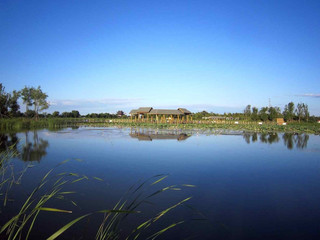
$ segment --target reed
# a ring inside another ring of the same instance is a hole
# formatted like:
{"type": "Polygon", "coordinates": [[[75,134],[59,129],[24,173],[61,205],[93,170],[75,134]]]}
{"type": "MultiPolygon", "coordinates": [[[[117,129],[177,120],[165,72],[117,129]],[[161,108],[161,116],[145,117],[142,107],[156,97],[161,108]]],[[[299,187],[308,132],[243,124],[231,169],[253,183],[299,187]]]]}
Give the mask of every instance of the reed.
{"type": "MultiPolygon", "coordinates": [[[[104,181],[96,177],[90,177],[69,172],[65,172],[53,174],[59,166],[66,163],[71,160],[65,160],[57,166],[46,173],[39,183],[28,196],[20,208],[17,214],[2,226],[0,230],[0,235],[5,234],[7,240],[25,239],[29,239],[33,230],[35,230],[35,224],[39,215],[45,212],[59,212],[63,214],[72,214],[72,210],[56,208],[53,205],[56,200],[66,200],[71,204],[78,205],[71,200],[66,198],[67,195],[77,194],[73,191],[67,191],[63,190],[68,186],[68,190],[72,184],[84,180],[104,181]]],[[[186,184],[179,186],[173,185],[152,190],[157,187],[159,183],[165,180],[169,176],[165,175],[156,175],[142,182],[137,183],[130,187],[120,200],[111,208],[93,211],[76,218],[63,226],[46,239],[52,240],[57,238],[78,222],[90,216],[103,216],[101,224],[97,228],[96,234],[91,239],[101,240],[108,239],[120,239],[120,229],[125,219],[132,214],[142,214],[138,207],[148,202],[159,194],[168,191],[178,191],[186,187],[193,187],[195,186],[186,184]]],[[[141,237],[143,232],[161,219],[167,214],[191,199],[190,196],[169,207],[161,211],[154,217],[140,224],[132,230],[130,234],[123,239],[154,239],[176,226],[183,223],[183,219],[147,236],[141,237]]],[[[5,159],[9,159],[13,155],[7,155],[5,159]]],[[[2,171],[7,170],[3,167],[2,171]]]]}

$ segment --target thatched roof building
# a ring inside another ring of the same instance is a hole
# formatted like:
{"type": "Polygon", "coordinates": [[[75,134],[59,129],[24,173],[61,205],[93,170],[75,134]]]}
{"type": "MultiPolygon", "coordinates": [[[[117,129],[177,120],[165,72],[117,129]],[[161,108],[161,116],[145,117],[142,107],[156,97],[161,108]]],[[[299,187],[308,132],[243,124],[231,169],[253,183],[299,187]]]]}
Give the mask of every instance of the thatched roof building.
{"type": "Polygon", "coordinates": [[[129,114],[132,116],[139,115],[166,115],[183,116],[190,115],[191,113],[190,111],[184,108],[178,108],[177,110],[173,109],[154,109],[151,107],[140,107],[139,109],[135,109],[131,110],[129,114]]]}

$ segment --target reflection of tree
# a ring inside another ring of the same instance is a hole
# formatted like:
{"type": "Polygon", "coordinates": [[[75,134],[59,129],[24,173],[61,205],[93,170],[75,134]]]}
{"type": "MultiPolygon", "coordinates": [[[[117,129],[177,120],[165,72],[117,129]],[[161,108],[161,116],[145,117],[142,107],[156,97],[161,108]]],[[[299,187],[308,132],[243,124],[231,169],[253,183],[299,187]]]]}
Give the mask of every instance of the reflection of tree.
{"type": "Polygon", "coordinates": [[[303,149],[307,147],[307,143],[309,139],[309,135],[305,134],[298,134],[295,139],[296,147],[300,149],[303,149]]]}
{"type": "MultiPolygon", "coordinates": [[[[288,149],[292,149],[295,147],[299,149],[303,149],[307,147],[307,144],[309,139],[309,135],[307,134],[284,133],[282,137],[283,140],[285,145],[288,149]]],[[[267,143],[271,144],[274,143],[279,142],[280,138],[278,134],[279,133],[262,133],[258,134],[256,133],[248,133],[244,132],[243,135],[244,140],[249,144],[251,142],[255,142],[259,139],[261,143],[267,143]]]]}
{"type": "Polygon", "coordinates": [[[252,136],[252,142],[256,142],[258,138],[258,134],[257,133],[253,133],[252,136]]]}
{"type": "Polygon", "coordinates": [[[0,134],[0,153],[1,153],[9,149],[16,150],[17,148],[17,144],[19,140],[16,134],[0,134]]]}
{"type": "Polygon", "coordinates": [[[284,143],[287,147],[289,149],[293,149],[294,145],[296,148],[303,149],[307,147],[307,143],[309,139],[309,135],[307,134],[301,134],[285,133],[283,136],[284,143]]]}
{"type": "Polygon", "coordinates": [[[20,157],[23,161],[39,161],[47,154],[46,149],[49,145],[48,141],[44,140],[43,139],[38,137],[38,135],[37,131],[34,131],[33,136],[32,142],[29,141],[29,137],[27,132],[26,131],[25,140],[25,144],[22,148],[21,152],[20,157]]]}
{"type": "Polygon", "coordinates": [[[293,149],[294,144],[293,141],[293,135],[295,134],[291,133],[285,133],[282,138],[283,138],[285,146],[287,146],[288,149],[293,149]]]}
{"type": "Polygon", "coordinates": [[[260,142],[265,143],[267,143],[268,142],[267,137],[267,133],[261,133],[260,136],[260,142]]]}
{"type": "Polygon", "coordinates": [[[244,132],[243,135],[243,137],[247,144],[250,144],[251,133],[248,133],[244,132]]]}
{"type": "Polygon", "coordinates": [[[268,143],[270,143],[270,144],[275,142],[279,142],[279,138],[277,133],[272,133],[268,135],[268,143]]]}

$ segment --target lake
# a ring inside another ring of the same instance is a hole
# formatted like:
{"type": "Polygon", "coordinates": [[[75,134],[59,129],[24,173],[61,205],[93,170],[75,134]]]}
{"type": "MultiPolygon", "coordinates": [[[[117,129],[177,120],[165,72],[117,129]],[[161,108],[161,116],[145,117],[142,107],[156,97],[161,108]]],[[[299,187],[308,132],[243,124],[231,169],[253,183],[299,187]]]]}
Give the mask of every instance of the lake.
{"type": "MultiPolygon", "coordinates": [[[[280,133],[263,134],[229,131],[215,131],[211,132],[172,130],[79,127],[74,129],[68,128],[56,131],[42,130],[16,133],[0,134],[1,141],[0,151],[4,151],[14,144],[20,154],[11,161],[18,177],[25,170],[19,184],[14,184],[8,193],[8,200],[5,207],[1,206],[1,226],[18,212],[28,196],[50,169],[54,169],[50,176],[54,182],[60,173],[66,173],[73,183],[65,186],[64,191],[74,191],[75,193],[65,195],[65,199],[53,199],[44,206],[72,211],[72,213],[50,212],[41,211],[34,226],[30,239],[44,239],[72,220],[85,214],[104,209],[112,209],[121,198],[129,202],[139,195],[144,201],[134,210],[140,212],[130,213],[119,226],[121,239],[128,235],[137,227],[163,210],[191,197],[191,199],[174,207],[142,232],[139,239],[144,239],[174,223],[180,223],[159,236],[159,239],[320,239],[320,137],[316,135],[280,133]],[[158,191],[170,185],[168,190],[158,191]],[[68,159],[64,164],[58,164],[68,159]]],[[[102,220],[103,214],[95,213],[77,223],[65,232],[60,239],[93,239],[102,220]]],[[[39,194],[51,188],[46,185],[39,194]]],[[[2,204],[4,200],[3,194],[0,199],[2,204]]]]}

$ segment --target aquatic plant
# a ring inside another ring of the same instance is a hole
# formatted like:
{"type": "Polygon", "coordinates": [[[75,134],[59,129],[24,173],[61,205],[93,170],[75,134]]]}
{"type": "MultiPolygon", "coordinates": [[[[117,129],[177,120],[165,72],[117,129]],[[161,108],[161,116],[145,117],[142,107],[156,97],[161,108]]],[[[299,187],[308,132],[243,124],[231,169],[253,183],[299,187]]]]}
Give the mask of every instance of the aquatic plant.
{"type": "MultiPolygon", "coordinates": [[[[90,177],[69,172],[64,172],[57,174],[53,174],[57,167],[68,162],[68,159],[46,173],[24,202],[18,213],[2,226],[0,230],[0,234],[5,234],[8,240],[22,239],[29,239],[34,228],[37,219],[41,212],[57,212],[71,214],[73,211],[53,207],[54,200],[57,199],[66,201],[73,205],[78,204],[66,197],[76,193],[73,191],[65,191],[66,186],[71,186],[75,183],[84,180],[89,180],[104,181],[100,178],[96,177],[90,177]]],[[[140,183],[134,184],[115,205],[114,207],[90,212],[74,219],[51,235],[48,240],[56,239],[71,227],[80,221],[90,216],[103,215],[102,221],[96,232],[96,237],[91,237],[97,240],[110,239],[119,239],[121,233],[120,228],[127,217],[132,214],[142,214],[138,209],[140,205],[150,201],[155,196],[166,191],[177,191],[182,189],[182,187],[195,187],[192,185],[185,184],[181,186],[174,185],[158,189],[150,193],[150,189],[152,189],[169,176],[166,175],[157,175],[140,183]]],[[[144,231],[174,209],[179,206],[190,200],[192,197],[188,197],[171,206],[160,212],[154,217],[136,227],[125,239],[138,239],[144,231]]],[[[155,233],[151,234],[147,239],[154,239],[170,229],[185,222],[182,220],[171,224],[155,233]]]]}

